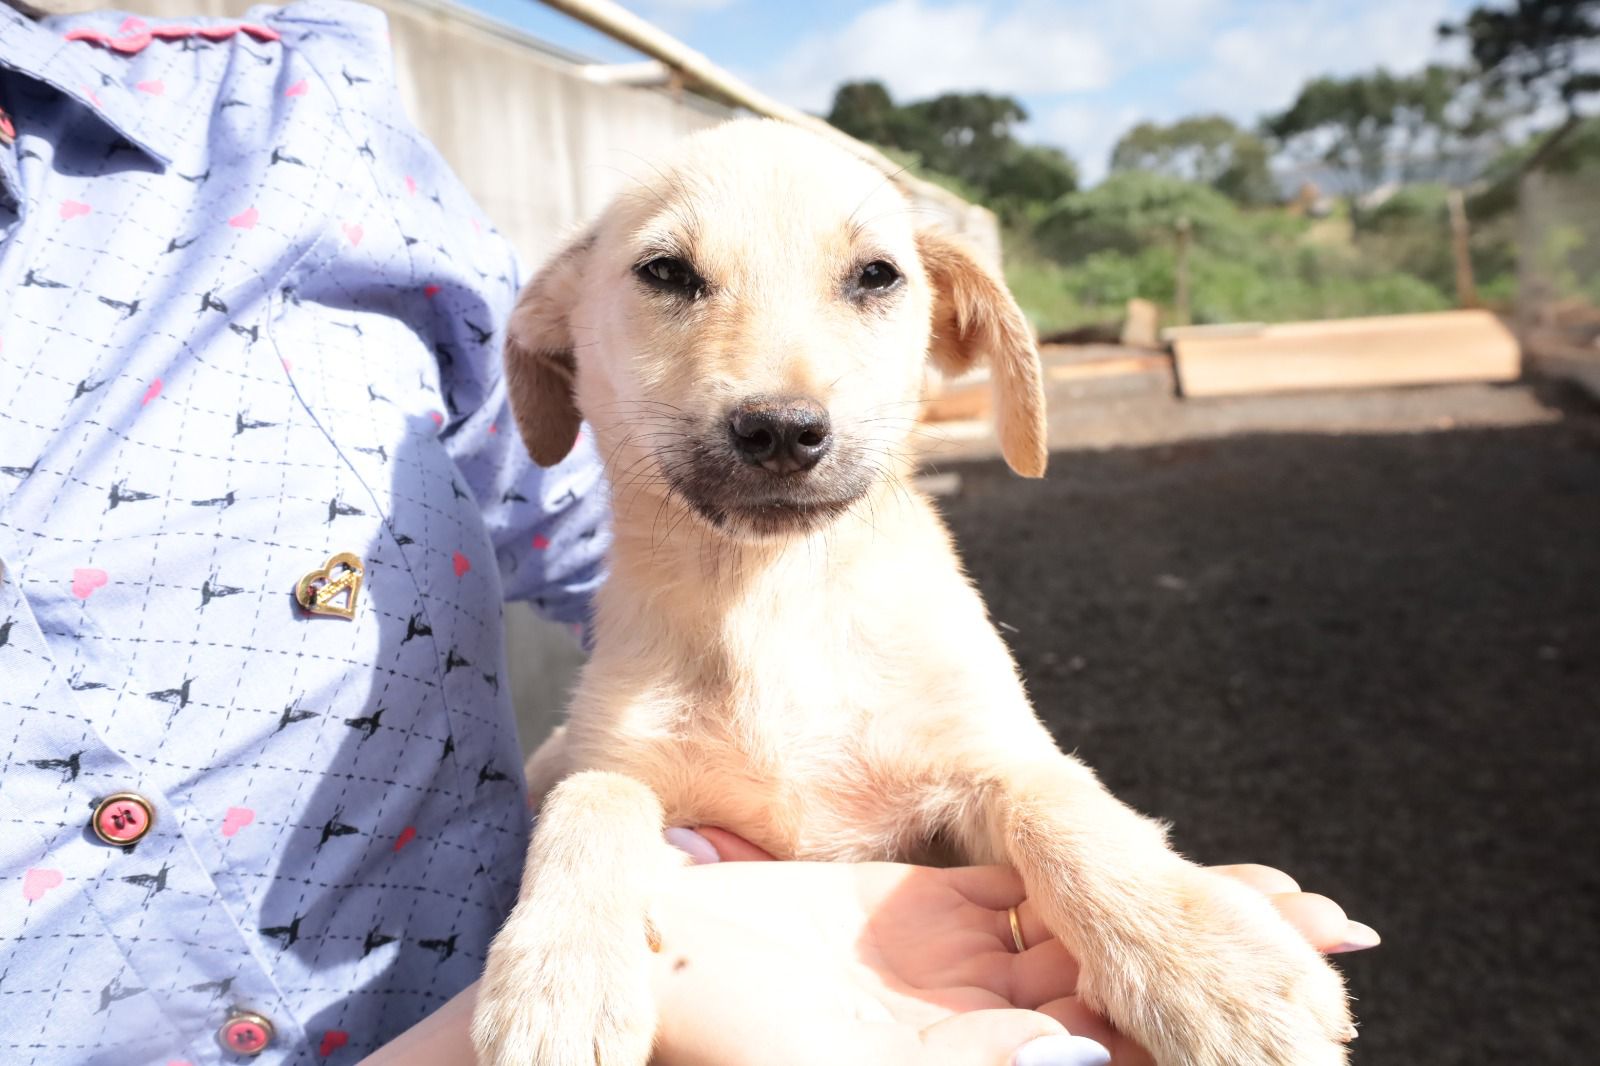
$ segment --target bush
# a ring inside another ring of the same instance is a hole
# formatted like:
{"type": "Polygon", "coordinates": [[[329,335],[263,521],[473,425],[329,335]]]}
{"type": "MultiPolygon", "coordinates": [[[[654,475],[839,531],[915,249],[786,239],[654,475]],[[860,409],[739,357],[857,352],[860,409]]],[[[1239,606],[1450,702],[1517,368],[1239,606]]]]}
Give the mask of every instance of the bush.
{"type": "Polygon", "coordinates": [[[1061,262],[1075,262],[1100,250],[1132,253],[1143,247],[1163,241],[1173,242],[1181,220],[1187,220],[1195,239],[1216,247],[1235,244],[1240,236],[1242,213],[1231,201],[1213,189],[1171,177],[1145,172],[1132,171],[1112,174],[1094,188],[1069,194],[1056,201],[1039,220],[1033,237],[1042,253],[1061,262]]]}

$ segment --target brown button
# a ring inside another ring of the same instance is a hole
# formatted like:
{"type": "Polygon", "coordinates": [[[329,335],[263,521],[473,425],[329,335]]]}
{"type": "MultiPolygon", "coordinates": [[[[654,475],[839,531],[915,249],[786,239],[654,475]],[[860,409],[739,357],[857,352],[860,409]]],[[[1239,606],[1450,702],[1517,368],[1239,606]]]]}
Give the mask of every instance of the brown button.
{"type": "Polygon", "coordinates": [[[218,1039],[224,1048],[237,1054],[252,1057],[264,1051],[270,1044],[274,1036],[274,1027],[267,1018],[253,1012],[239,1011],[232,1014],[218,1030],[218,1039]]]}
{"type": "Polygon", "coordinates": [[[147,799],[133,792],[122,792],[104,798],[97,805],[91,820],[91,828],[97,837],[107,844],[122,846],[133,844],[144,838],[153,826],[155,819],[155,809],[147,799]]]}

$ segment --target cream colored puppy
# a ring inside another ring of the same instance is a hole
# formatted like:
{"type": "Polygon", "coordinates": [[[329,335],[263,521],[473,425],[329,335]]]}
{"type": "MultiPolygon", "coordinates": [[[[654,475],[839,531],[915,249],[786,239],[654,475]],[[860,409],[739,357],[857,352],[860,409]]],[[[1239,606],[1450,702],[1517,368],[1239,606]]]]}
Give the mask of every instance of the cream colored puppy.
{"type": "Polygon", "coordinates": [[[1033,713],[1015,668],[931,505],[907,485],[908,451],[926,361],[949,374],[988,361],[1006,461],[1026,477],[1045,471],[1044,407],[1037,353],[1026,321],[1002,284],[952,240],[918,228],[918,215],[883,173],[812,135],[777,123],[741,121],[698,135],[544,268],[523,293],[509,327],[508,373],[520,428],[534,458],[548,466],[565,456],[586,416],[610,474],[616,526],[608,580],[596,601],[595,654],[582,675],[567,725],[530,763],[531,788],[544,800],[517,907],[492,945],[473,1033],[485,1066],[646,1066],[657,1020],[649,991],[652,885],[681,856],[662,842],[663,826],[725,826],[780,857],[846,861],[943,858],[1014,865],[1047,924],[1081,961],[1080,993],[1166,1065],[1342,1064],[1351,1024],[1341,978],[1256,891],[1199,869],[1169,849],[1162,829],[1110,796],[1087,767],[1060,751],[1033,713]]]}

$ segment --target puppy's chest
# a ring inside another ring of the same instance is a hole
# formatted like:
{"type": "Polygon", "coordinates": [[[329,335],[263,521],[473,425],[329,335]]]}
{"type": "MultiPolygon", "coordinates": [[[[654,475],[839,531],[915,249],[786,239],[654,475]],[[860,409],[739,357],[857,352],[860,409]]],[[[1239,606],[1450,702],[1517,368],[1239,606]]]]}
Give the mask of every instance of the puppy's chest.
{"type": "Polygon", "coordinates": [[[607,763],[648,783],[662,800],[668,825],[716,826],[736,833],[780,857],[839,861],[896,858],[910,853],[920,836],[908,790],[897,782],[893,768],[870,756],[863,729],[844,716],[826,721],[764,723],[758,715],[708,713],[701,707],[670,727],[612,748],[607,763]]]}

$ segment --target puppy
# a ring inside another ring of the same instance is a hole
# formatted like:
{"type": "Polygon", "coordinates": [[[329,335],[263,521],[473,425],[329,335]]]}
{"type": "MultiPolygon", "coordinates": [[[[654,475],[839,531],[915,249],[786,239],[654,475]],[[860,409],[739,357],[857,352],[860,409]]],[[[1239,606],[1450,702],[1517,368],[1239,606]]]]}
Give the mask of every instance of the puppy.
{"type": "Polygon", "coordinates": [[[651,890],[677,856],[662,840],[663,826],[721,825],[783,858],[844,861],[954,858],[1015,866],[1046,923],[1081,962],[1080,995],[1169,1066],[1324,1066],[1343,1062],[1351,1024],[1341,978],[1257,892],[1202,870],[1170,851],[1161,828],[1112,798],[1086,766],[1060,751],[1032,711],[1016,670],[931,505],[905,482],[925,363],[951,375],[988,363],[1004,458],[1022,476],[1041,476],[1047,464],[1041,372],[1030,328],[1003,284],[954,240],[919,228],[917,213],[881,172],[813,135],[773,122],[741,120],[698,135],[547,265],[522,294],[510,324],[506,367],[519,427],[534,459],[549,466],[565,456],[587,417],[611,482],[616,527],[608,580],[596,600],[594,655],[580,678],[567,725],[530,760],[530,786],[543,805],[517,906],[492,946],[472,1032],[485,1066],[646,1066],[657,1020],[649,991],[651,890]]]}

